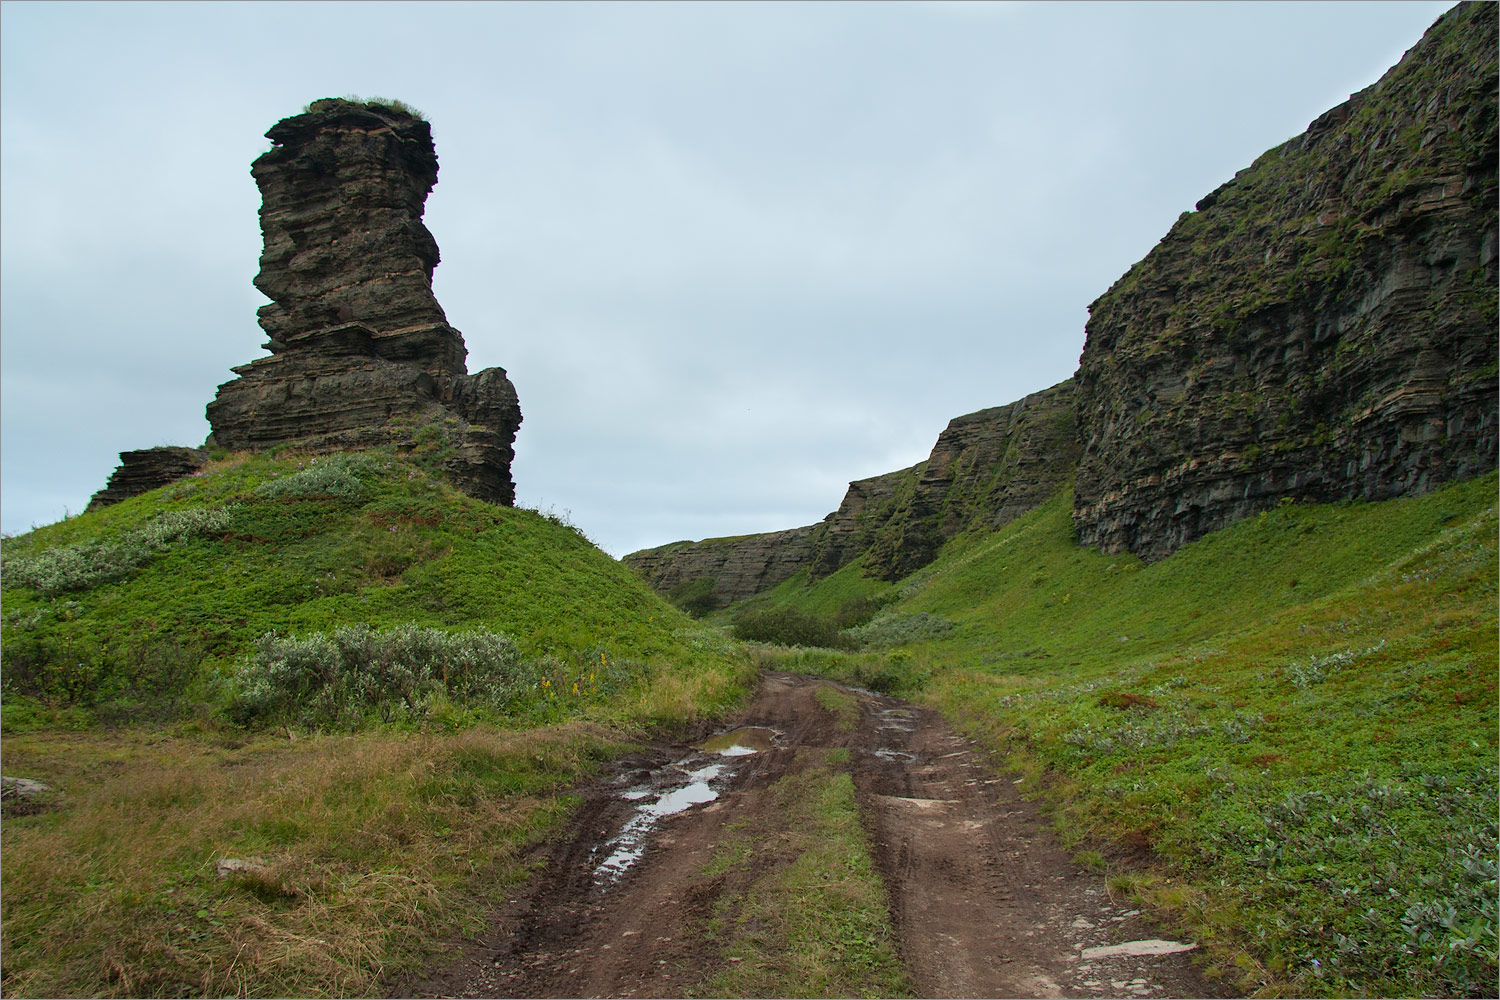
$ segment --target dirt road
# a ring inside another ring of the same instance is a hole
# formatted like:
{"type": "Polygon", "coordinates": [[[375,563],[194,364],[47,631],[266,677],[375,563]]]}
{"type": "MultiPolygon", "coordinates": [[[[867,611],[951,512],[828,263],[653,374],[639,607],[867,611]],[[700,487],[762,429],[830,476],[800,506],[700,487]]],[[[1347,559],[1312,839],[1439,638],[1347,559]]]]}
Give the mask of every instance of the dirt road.
{"type": "Polygon", "coordinates": [[[498,913],[489,935],[466,944],[458,960],[426,977],[392,984],[392,996],[689,997],[725,960],[720,943],[703,929],[717,897],[729,889],[724,876],[704,878],[703,870],[730,821],[747,822],[777,805],[767,790],[794,765],[799,747],[846,747],[861,816],[887,887],[901,956],[919,995],[931,997],[1202,997],[1219,995],[1219,988],[1196,975],[1187,943],[1168,941],[1139,913],[1111,900],[1101,875],[1080,871],[1011,782],[983,766],[977,746],[951,733],[940,715],[893,699],[790,674],[765,675],[752,705],[726,729],[751,728],[722,746],[667,745],[625,760],[614,773],[585,792],[572,837],[552,847],[544,869],[498,913]],[[827,692],[819,699],[819,686],[836,688],[848,709],[842,723],[827,692]]]}

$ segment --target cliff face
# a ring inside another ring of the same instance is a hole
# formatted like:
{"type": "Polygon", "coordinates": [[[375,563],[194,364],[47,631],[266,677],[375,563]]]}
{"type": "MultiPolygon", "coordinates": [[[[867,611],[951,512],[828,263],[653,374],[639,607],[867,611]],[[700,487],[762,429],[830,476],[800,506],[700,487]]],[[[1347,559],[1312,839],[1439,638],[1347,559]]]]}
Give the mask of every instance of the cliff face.
{"type": "Polygon", "coordinates": [[[944,542],[970,528],[996,529],[1040,505],[1071,478],[1079,454],[1074,418],[1075,385],[1069,380],[1010,404],[954,418],[944,430],[908,492],[900,498],[874,538],[866,562],[868,574],[889,580],[899,579],[932,561],[944,542]]]}
{"type": "Polygon", "coordinates": [[[1383,80],[1313,122],[1305,134],[1271,150],[1184,215],[1158,246],[1092,305],[1078,379],[1078,420],[1083,449],[1077,476],[1074,519],[1082,544],[1160,559],[1178,546],[1288,497],[1316,501],[1404,496],[1496,466],[1496,13],[1494,4],[1472,4],[1449,11],[1383,80]]]}
{"type": "Polygon", "coordinates": [[[1072,382],[1066,382],[1011,404],[955,418],[943,432],[927,461],[903,470],[851,483],[839,508],[820,523],[788,531],[669,545],[629,554],[623,560],[665,593],[691,581],[711,579],[715,603],[721,606],[767,590],[806,567],[816,580],[866,555],[866,574],[893,581],[932,561],[943,542],[971,526],[998,527],[1040,505],[1068,480],[1077,458],[1072,382]]]}
{"type": "Polygon", "coordinates": [[[251,166],[263,200],[260,216],[264,245],[256,286],[273,301],[258,311],[271,355],[234,369],[239,378],[222,385],[206,412],[212,429],[208,447],[255,450],[293,442],[310,450],[333,451],[387,444],[435,443],[449,452],[447,473],[465,492],[496,503],[513,504],[512,447],[521,416],[515,391],[502,368],[466,375],[463,336],[449,325],[430,288],[439,248],[421,220],[426,198],[437,180],[437,160],[428,123],[395,108],[332,99],[315,102],[307,113],[280,121],[266,135],[276,145],[251,166]]]}
{"type": "Polygon", "coordinates": [[[772,588],[812,562],[813,539],[823,528],[822,524],[777,532],[692,542],[683,541],[626,555],[622,561],[635,570],[655,589],[668,594],[683,585],[707,579],[712,581],[710,606],[723,606],[772,588]]]}

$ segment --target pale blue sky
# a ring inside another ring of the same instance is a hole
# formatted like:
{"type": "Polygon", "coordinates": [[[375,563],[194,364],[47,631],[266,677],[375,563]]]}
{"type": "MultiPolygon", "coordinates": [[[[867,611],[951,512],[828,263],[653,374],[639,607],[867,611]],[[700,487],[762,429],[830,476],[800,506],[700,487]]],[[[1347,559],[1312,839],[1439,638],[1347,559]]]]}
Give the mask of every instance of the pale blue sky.
{"type": "Polygon", "coordinates": [[[510,371],[525,413],[514,470],[520,503],[556,508],[614,555],[675,540],[812,524],[839,504],[846,482],[920,461],[950,417],[1011,401],[1072,375],[1089,305],[1205,193],[1388,69],[1448,3],[1037,4],[29,3],[6,0],[0,9],[0,524],[11,534],[82,509],[126,448],[202,443],[205,405],[233,366],[260,357],[257,192],[248,172],[270,126],[315,98],[352,93],[400,97],[428,113],[441,163],[426,219],[442,250],[435,292],[468,345],[470,370],[497,364],[510,371]]]}

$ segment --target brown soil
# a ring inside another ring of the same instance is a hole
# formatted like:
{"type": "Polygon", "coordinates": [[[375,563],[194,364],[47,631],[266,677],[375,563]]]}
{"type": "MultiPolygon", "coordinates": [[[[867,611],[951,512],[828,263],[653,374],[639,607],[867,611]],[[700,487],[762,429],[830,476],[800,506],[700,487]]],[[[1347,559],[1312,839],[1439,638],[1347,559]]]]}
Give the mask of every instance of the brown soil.
{"type": "Polygon", "coordinates": [[[728,759],[694,750],[690,743],[658,746],[623,761],[611,775],[585,791],[571,837],[548,848],[543,869],[507,902],[484,938],[465,943],[456,961],[428,975],[392,983],[392,996],[503,997],[687,996],[722,965],[721,947],[701,929],[728,876],[706,879],[701,874],[728,821],[775,809],[765,790],[793,767],[797,747],[849,747],[860,809],[890,895],[901,956],[921,997],[1207,997],[1223,993],[1196,973],[1190,952],[1084,958],[1084,949],[1167,937],[1125,902],[1112,899],[1101,875],[1083,871],[1062,851],[1034,806],[1020,798],[1011,779],[996,776],[975,744],[953,734],[937,712],[847,687],[860,703],[859,726],[849,732],[813,696],[822,681],[785,674],[765,675],[753,703],[731,726],[766,726],[780,732],[773,749],[728,759]],[[616,878],[599,866],[616,851],[615,836],[661,791],[685,783],[684,773],[721,762],[717,799],[658,820],[638,861],[616,878]]]}

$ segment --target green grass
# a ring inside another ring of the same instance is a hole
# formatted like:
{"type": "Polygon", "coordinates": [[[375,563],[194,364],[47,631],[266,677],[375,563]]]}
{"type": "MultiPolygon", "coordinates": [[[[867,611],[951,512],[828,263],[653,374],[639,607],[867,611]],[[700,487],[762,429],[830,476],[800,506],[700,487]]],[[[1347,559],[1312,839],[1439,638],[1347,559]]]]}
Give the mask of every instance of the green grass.
{"type": "Polygon", "coordinates": [[[434,955],[453,934],[483,930],[499,895],[530,872],[524,851],[567,821],[575,804],[560,792],[624,749],[607,730],[574,723],[511,733],[478,727],[455,734],[377,730],[345,735],[314,734],[292,742],[266,733],[247,742],[178,738],[154,731],[6,734],[6,771],[40,775],[64,793],[55,809],[3,821],[4,991],[6,996],[375,995],[387,974],[416,966],[434,955]],[[249,860],[259,868],[221,878],[216,867],[224,859],[249,860]]]}
{"type": "Polygon", "coordinates": [[[859,718],[858,700],[850,693],[830,686],[819,686],[813,693],[820,706],[827,710],[835,716],[837,729],[842,732],[852,732],[858,728],[859,718]]]}
{"type": "Polygon", "coordinates": [[[5,726],[19,729],[38,719],[134,718],[184,705],[211,706],[226,696],[221,684],[267,631],[299,637],[357,623],[381,630],[405,624],[449,630],[484,628],[508,634],[527,658],[543,661],[531,714],[540,719],[558,719],[582,707],[573,698],[541,697],[540,681],[554,663],[585,676],[603,657],[645,684],[664,665],[694,660],[725,664],[729,647],[698,627],[575,529],[535,511],[497,507],[462,495],[439,478],[392,455],[373,453],[358,459],[236,456],[212,466],[203,476],[5,541],[4,642],[7,653],[5,726]],[[126,568],[74,589],[49,592],[11,583],[27,575],[8,571],[68,551],[88,553],[133,539],[163,519],[204,511],[217,513],[213,527],[118,563],[126,568]],[[343,476],[323,473],[341,463],[343,476]]]}
{"type": "MultiPolygon", "coordinates": [[[[1060,496],[999,532],[955,539],[934,563],[898,584],[899,599],[871,624],[897,628],[930,614],[952,626],[884,652],[763,651],[774,663],[844,679],[878,673],[880,659],[902,666],[907,686],[1001,753],[1028,793],[1049,803],[1066,845],[1105,860],[1116,881],[1204,944],[1218,975],[1262,995],[1457,995],[1492,986],[1496,974],[1497,480],[1494,474],[1420,497],[1380,503],[1284,506],[1216,533],[1155,564],[1078,548],[1073,538],[1070,496],[1060,496]]],[[[801,590],[816,607],[818,583],[801,590]]]]}
{"type": "Polygon", "coordinates": [[[694,989],[698,996],[795,996],[804,997],[911,996],[911,985],[896,955],[884,883],[871,862],[869,840],[859,821],[847,749],[799,751],[801,768],[773,785],[774,809],[731,824],[702,874],[724,883],[705,931],[721,948],[721,969],[694,989]]]}
{"type": "Polygon", "coordinates": [[[534,511],[496,507],[462,495],[421,465],[384,451],[344,456],[228,456],[180,483],[4,541],[3,769],[57,789],[40,812],[5,808],[0,931],[4,995],[373,995],[395,974],[418,967],[455,934],[478,932],[509,886],[528,874],[525,850],[564,828],[574,806],[565,791],[652,727],[672,727],[722,711],[745,696],[755,668],[729,641],[678,612],[568,524],[534,511]],[[333,699],[331,712],[312,712],[317,671],[304,671],[288,711],[265,685],[297,657],[339,674],[340,692],[381,691],[380,703],[333,699]],[[257,869],[219,878],[218,860],[253,860],[257,869]],[[422,662],[396,662],[415,649],[422,662]]]}

